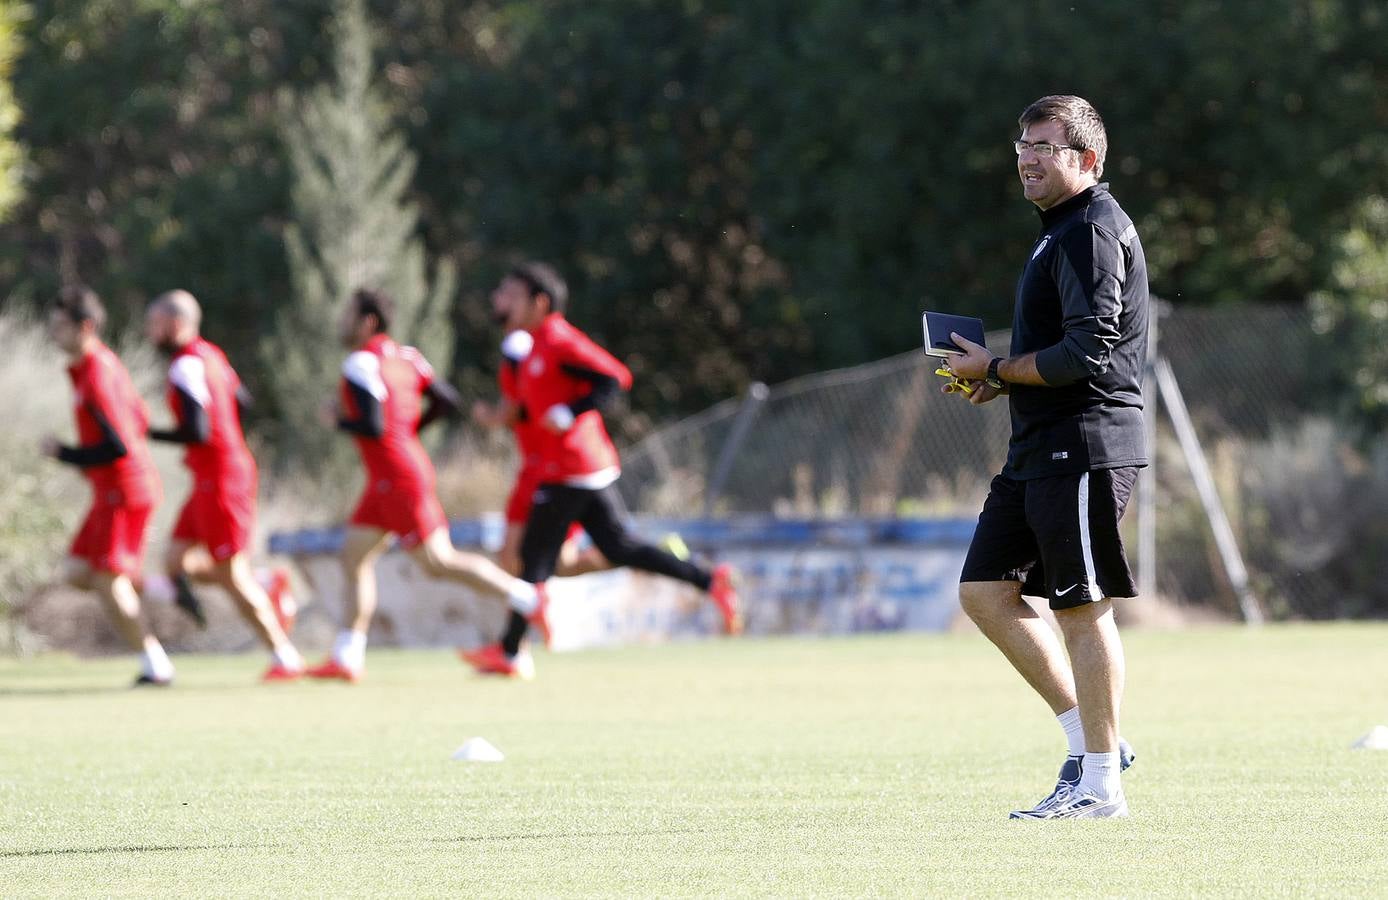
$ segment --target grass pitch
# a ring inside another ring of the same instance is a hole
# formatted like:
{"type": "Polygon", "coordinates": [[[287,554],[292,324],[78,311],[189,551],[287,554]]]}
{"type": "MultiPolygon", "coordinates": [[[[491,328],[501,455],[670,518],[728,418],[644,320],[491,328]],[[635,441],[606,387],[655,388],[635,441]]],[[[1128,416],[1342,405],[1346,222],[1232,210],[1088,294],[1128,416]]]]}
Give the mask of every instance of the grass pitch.
{"type": "Polygon", "coordinates": [[[1388,894],[1388,752],[1351,751],[1350,741],[1388,717],[1388,627],[1335,625],[1128,634],[1129,686],[1124,732],[1139,754],[1125,781],[1134,817],[1123,822],[1009,823],[1005,814],[1046,794],[1064,751],[1059,728],[999,655],[978,635],[716,642],[539,657],[540,679],[530,684],[477,680],[445,652],[371,652],[366,683],[258,686],[259,657],[181,657],[179,687],[166,691],[126,691],[130,661],[0,660],[0,895],[209,896],[730,896],[1383,896],[1388,894]],[[474,734],[484,736],[508,755],[500,765],[450,762],[450,752],[474,734]]]}

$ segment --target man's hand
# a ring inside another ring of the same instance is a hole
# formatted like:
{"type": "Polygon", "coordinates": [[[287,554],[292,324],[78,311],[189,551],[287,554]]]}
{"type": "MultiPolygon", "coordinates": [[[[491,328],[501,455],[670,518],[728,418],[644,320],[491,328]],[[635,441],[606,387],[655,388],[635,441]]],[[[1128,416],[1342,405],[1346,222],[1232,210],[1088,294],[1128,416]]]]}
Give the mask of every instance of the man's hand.
{"type": "Polygon", "coordinates": [[[39,444],[39,451],[43,456],[55,459],[58,458],[61,445],[55,436],[50,434],[43,437],[39,444]]]}
{"type": "Polygon", "coordinates": [[[995,399],[1002,394],[1005,390],[992,387],[985,382],[978,382],[975,390],[969,397],[969,402],[975,405],[980,405],[995,399]]]}
{"type": "Polygon", "coordinates": [[[985,347],[972,342],[956,333],[951,333],[950,337],[955,344],[964,349],[964,353],[949,355],[946,365],[957,377],[971,381],[983,381],[987,374],[988,367],[994,356],[985,347]]]}

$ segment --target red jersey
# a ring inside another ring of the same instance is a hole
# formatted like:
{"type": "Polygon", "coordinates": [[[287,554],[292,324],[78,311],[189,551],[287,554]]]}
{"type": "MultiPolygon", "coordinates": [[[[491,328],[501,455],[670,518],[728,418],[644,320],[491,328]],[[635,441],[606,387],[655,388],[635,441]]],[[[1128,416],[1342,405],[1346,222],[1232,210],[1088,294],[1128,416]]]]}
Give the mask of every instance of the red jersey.
{"type": "Polygon", "coordinates": [[[588,370],[615,378],[623,391],[630,389],[632,377],[628,368],[571,324],[559,313],[550,314],[533,332],[534,343],[530,353],[518,369],[516,391],[534,428],[536,454],[539,458],[540,472],[543,481],[564,482],[616,468],[619,464],[618,456],[598,409],[589,409],[578,414],[570,428],[562,433],[554,433],[541,424],[546,411],[558,404],[569,405],[592,392],[592,383],[566,369],[588,370]]]}
{"type": "Polygon", "coordinates": [[[184,407],[178,396],[184,393],[200,406],[208,419],[209,431],[206,441],[188,443],[183,462],[190,471],[196,484],[225,487],[244,487],[255,483],[257,471],[254,459],[244,439],[237,397],[242,382],[219,347],[199,337],[178,351],[171,362],[168,377],[167,402],[179,427],[186,425],[184,407]]]}
{"type": "Polygon", "coordinates": [[[67,369],[75,391],[74,413],[79,446],[99,445],[108,440],[101,423],[106,423],[126,447],[126,454],[110,463],[83,467],[83,474],[89,480],[98,501],[116,505],[136,507],[157,504],[160,494],[159,478],[147,445],[148,410],[135,388],[125,367],[113,351],[100,342],[94,349],[67,369]]]}
{"type": "Polygon", "coordinates": [[[383,431],[379,437],[354,436],[370,481],[432,491],[435,481],[433,465],[418,437],[418,429],[423,407],[423,395],[434,380],[433,369],[416,348],[398,344],[386,334],[376,334],[360,349],[350,354],[344,364],[341,391],[343,410],[348,418],[359,418],[362,414],[349,387],[349,383],[370,394],[382,405],[383,431]]]}

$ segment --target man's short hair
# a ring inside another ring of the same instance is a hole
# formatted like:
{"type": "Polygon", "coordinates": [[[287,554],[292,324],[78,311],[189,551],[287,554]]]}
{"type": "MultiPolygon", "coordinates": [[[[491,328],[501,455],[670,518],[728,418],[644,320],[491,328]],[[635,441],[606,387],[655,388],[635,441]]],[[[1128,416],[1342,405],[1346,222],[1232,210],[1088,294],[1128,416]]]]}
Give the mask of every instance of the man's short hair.
{"type": "Polygon", "coordinates": [[[1104,122],[1096,109],[1085,99],[1072,95],[1048,95],[1033,102],[1022,113],[1018,121],[1023,130],[1033,124],[1052,119],[1062,125],[1067,145],[1080,150],[1093,150],[1096,155],[1094,173],[1096,178],[1102,176],[1107,150],[1107,140],[1104,122]]]}
{"type": "Polygon", "coordinates": [[[91,288],[81,285],[71,285],[61,289],[53,306],[75,324],[80,324],[85,321],[92,321],[95,330],[99,332],[103,329],[106,318],[106,312],[100,298],[91,288]]]}
{"type": "Polygon", "coordinates": [[[394,318],[395,304],[393,297],[381,290],[368,288],[358,288],[353,295],[353,300],[359,316],[374,315],[377,320],[377,333],[387,333],[394,318]]]}
{"type": "Polygon", "coordinates": [[[526,283],[532,298],[541,293],[546,294],[550,299],[551,312],[564,313],[567,305],[568,289],[564,280],[553,266],[540,261],[527,261],[514,266],[507,275],[526,283]]]}

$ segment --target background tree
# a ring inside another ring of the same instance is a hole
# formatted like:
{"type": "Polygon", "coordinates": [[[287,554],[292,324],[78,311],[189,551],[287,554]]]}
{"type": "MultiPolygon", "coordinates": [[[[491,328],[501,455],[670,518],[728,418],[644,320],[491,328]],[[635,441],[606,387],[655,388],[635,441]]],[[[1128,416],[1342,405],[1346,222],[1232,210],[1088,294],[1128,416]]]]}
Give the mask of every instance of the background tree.
{"type": "Polygon", "coordinates": [[[22,196],[22,183],[24,168],[24,154],[21,146],[13,137],[21,115],[15,98],[12,82],[13,67],[20,50],[19,24],[30,12],[24,5],[13,0],[0,0],[0,220],[6,218],[22,196]]]}
{"type": "Polygon", "coordinates": [[[284,230],[291,280],[291,296],[277,311],[275,333],[265,341],[263,357],[285,435],[278,445],[295,459],[319,463],[341,453],[347,443],[317,423],[317,409],[335,388],[343,350],[336,338],[336,321],[343,304],[357,287],[375,287],[387,291],[397,303],[392,335],[417,346],[430,358],[443,363],[451,351],[452,335],[449,313],[457,278],[449,261],[439,264],[430,285],[424,247],[417,233],[418,211],[406,198],[415,171],[415,158],[391,124],[390,108],[372,80],[376,71],[370,29],[362,0],[342,0],[331,24],[335,60],[333,80],[298,96],[285,96],[282,134],[291,173],[291,221],[284,230]]]}

